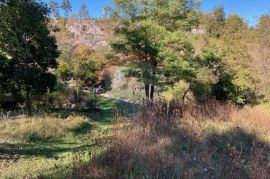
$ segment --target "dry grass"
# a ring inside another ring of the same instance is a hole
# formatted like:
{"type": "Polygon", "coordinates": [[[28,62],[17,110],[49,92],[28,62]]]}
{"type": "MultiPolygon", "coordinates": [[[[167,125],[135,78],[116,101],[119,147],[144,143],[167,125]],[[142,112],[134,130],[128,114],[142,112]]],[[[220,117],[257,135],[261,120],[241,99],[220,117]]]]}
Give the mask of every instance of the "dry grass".
{"type": "Polygon", "coordinates": [[[48,116],[43,117],[39,117],[25,118],[13,120],[6,120],[0,122],[0,138],[2,139],[21,140],[29,142],[40,141],[46,141],[53,138],[57,138],[65,136],[68,131],[75,130],[88,123],[87,119],[80,117],[72,116],[65,119],[61,119],[48,116]]]}
{"type": "Polygon", "coordinates": [[[194,107],[190,107],[184,111],[184,118],[177,117],[177,113],[173,116],[167,116],[165,112],[164,105],[156,104],[146,108],[144,113],[137,120],[130,122],[115,123],[111,148],[101,157],[99,157],[92,161],[87,166],[77,165],[70,178],[78,177],[81,178],[269,178],[270,174],[270,124],[269,117],[260,110],[253,108],[238,109],[224,104],[220,104],[212,101],[200,106],[194,107]]]}

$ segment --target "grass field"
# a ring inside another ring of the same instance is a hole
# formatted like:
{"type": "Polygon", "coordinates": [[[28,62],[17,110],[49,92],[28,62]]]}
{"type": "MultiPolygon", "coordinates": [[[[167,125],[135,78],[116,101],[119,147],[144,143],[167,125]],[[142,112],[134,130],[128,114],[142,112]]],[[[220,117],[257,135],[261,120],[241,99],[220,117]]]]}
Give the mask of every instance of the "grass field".
{"type": "Polygon", "coordinates": [[[64,178],[70,173],[74,163],[79,162],[88,162],[93,157],[104,153],[110,144],[112,122],[115,117],[116,109],[124,111],[133,106],[125,102],[103,97],[99,102],[99,110],[93,112],[65,111],[59,111],[47,116],[37,116],[32,118],[3,121],[0,122],[0,178],[21,178],[30,177],[35,178],[39,177],[52,178],[64,178]]]}

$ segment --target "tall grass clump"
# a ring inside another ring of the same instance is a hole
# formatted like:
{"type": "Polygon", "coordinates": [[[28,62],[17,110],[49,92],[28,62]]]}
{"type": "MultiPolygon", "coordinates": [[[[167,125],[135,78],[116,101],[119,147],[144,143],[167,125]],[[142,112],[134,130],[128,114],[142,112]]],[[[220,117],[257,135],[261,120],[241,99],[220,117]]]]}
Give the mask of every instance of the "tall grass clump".
{"type": "Polygon", "coordinates": [[[86,118],[77,116],[71,116],[66,119],[62,119],[49,116],[43,117],[34,117],[24,118],[13,120],[5,120],[0,122],[0,138],[8,140],[9,139],[15,140],[19,140],[29,142],[47,141],[54,138],[58,138],[63,137],[69,132],[78,129],[82,126],[89,124],[88,120],[86,118]]]}
{"type": "Polygon", "coordinates": [[[270,150],[269,146],[270,140],[270,125],[267,124],[268,118],[262,112],[252,108],[237,109],[231,106],[214,101],[210,101],[200,106],[191,106],[182,113],[184,117],[178,117],[177,112],[172,115],[167,115],[163,104],[154,104],[147,106],[142,114],[136,120],[123,122],[114,124],[114,127],[111,146],[107,152],[91,161],[87,166],[77,165],[69,178],[83,177],[96,178],[193,178],[269,178],[270,174],[270,150]]]}

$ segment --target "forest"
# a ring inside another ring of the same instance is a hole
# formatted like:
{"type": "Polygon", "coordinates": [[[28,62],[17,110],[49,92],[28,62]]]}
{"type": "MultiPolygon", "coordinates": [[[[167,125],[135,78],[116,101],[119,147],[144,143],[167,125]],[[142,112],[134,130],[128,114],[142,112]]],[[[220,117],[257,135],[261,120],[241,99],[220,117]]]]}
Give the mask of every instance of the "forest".
{"type": "Polygon", "coordinates": [[[41,178],[65,178],[69,179],[104,178],[155,178],[160,179],[181,178],[185,179],[218,178],[270,178],[270,54],[270,14],[261,15],[256,25],[250,25],[246,19],[236,13],[226,14],[226,7],[221,4],[213,8],[211,12],[202,11],[201,5],[205,1],[189,0],[112,0],[113,5],[103,7],[103,14],[99,17],[92,17],[92,8],[87,3],[75,4],[78,9],[74,10],[73,3],[68,0],[0,0],[0,178],[20,178],[24,179],[41,178]]]}

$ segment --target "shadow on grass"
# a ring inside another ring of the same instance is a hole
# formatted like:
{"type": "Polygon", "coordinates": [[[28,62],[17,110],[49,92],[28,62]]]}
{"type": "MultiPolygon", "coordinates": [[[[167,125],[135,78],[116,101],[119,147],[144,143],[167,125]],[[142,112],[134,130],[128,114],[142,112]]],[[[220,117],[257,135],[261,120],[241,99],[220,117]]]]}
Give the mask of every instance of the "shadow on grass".
{"type": "Polygon", "coordinates": [[[0,160],[2,156],[3,157],[9,157],[10,159],[22,156],[25,157],[41,157],[50,158],[55,157],[59,154],[66,152],[70,152],[83,151],[95,146],[95,144],[86,144],[74,147],[58,147],[50,145],[42,144],[21,144],[23,143],[17,144],[4,143],[0,145],[0,160]]]}
{"type": "Polygon", "coordinates": [[[115,118],[116,114],[117,113],[121,113],[119,114],[123,117],[130,117],[139,111],[140,111],[141,106],[138,104],[133,103],[125,100],[110,98],[105,97],[101,97],[99,102],[98,103],[98,110],[96,111],[94,111],[90,114],[89,115],[95,120],[102,122],[110,122],[115,118]]]}
{"type": "MultiPolygon", "coordinates": [[[[19,156],[32,157],[44,157],[49,158],[54,157],[62,153],[88,149],[99,144],[92,144],[86,145],[82,144],[80,145],[74,142],[67,142],[63,140],[57,139],[52,139],[48,141],[29,143],[0,143],[0,158],[6,156],[11,158],[19,156]]],[[[111,125],[115,115],[116,110],[122,111],[120,110],[125,111],[127,115],[132,110],[133,110],[139,106],[122,100],[118,100],[110,98],[104,98],[102,97],[98,104],[99,109],[89,112],[90,111],[70,110],[53,110],[51,114],[62,118],[66,118],[71,115],[81,115],[86,117],[92,120],[97,122],[102,125],[111,125]]],[[[75,135],[85,134],[91,131],[96,125],[88,123],[84,123],[71,131],[75,135]]],[[[105,139],[99,139],[96,141],[102,145],[106,143],[111,139],[108,139],[104,142],[105,139]]]]}
{"type": "Polygon", "coordinates": [[[84,134],[88,133],[93,127],[93,125],[87,122],[85,122],[81,124],[77,127],[71,130],[71,133],[72,131],[75,135],[84,134]]]}
{"type": "Polygon", "coordinates": [[[115,118],[116,114],[117,113],[123,117],[131,117],[135,115],[141,110],[141,106],[138,104],[134,104],[134,103],[123,100],[111,98],[103,97],[101,97],[97,105],[97,109],[89,111],[87,110],[64,109],[55,109],[52,114],[61,118],[66,118],[71,115],[81,115],[91,119],[92,120],[102,123],[107,124],[111,124],[112,120],[115,118]]]}

